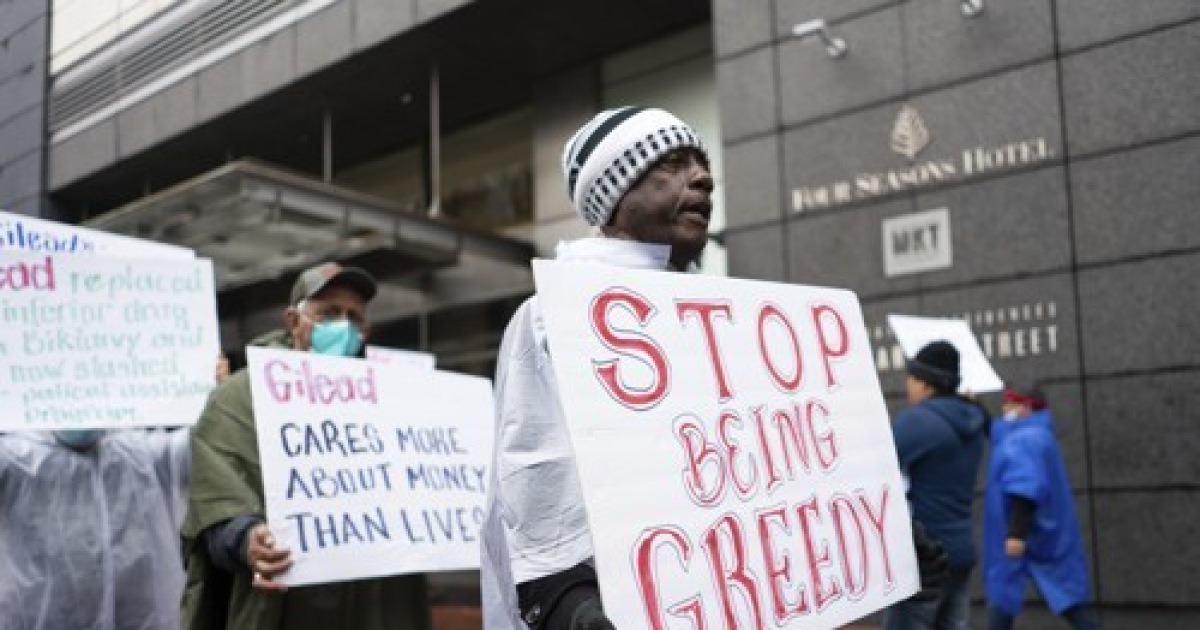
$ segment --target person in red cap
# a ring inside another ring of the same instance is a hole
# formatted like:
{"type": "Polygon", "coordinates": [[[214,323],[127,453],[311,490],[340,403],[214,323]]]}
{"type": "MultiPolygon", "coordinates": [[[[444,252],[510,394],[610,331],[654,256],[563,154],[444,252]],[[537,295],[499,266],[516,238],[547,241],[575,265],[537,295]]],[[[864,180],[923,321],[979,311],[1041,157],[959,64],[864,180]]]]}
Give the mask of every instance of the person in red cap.
{"type": "MultiPolygon", "coordinates": [[[[291,550],[277,546],[265,518],[265,503],[248,371],[242,369],[213,391],[198,423],[193,427],[191,443],[192,475],[187,514],[182,530],[187,576],[183,605],[183,628],[190,630],[290,630],[334,628],[416,630],[429,627],[422,577],[396,576],[285,589],[277,578],[292,566],[291,550]]],[[[365,309],[377,292],[376,281],[364,270],[328,263],[306,270],[297,278],[283,316],[285,328],[257,338],[251,345],[346,357],[360,357],[371,326],[365,309]]]]}
{"type": "Polygon", "coordinates": [[[992,447],[985,495],[984,528],[984,584],[989,607],[989,629],[1010,630],[1022,607],[1027,581],[1032,580],[1053,612],[1061,616],[1076,630],[1092,630],[1100,628],[1089,607],[1088,569],[1069,479],[1054,433],[1053,420],[1042,390],[1035,385],[1021,388],[1009,388],[1004,393],[1004,417],[993,422],[991,432],[992,447]]]}

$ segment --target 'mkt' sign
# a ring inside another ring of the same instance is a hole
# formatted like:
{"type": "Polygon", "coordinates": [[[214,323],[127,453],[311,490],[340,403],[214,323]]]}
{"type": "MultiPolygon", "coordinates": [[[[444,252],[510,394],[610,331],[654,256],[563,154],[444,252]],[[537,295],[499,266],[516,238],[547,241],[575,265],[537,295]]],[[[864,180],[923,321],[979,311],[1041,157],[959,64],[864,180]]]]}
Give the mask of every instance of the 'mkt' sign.
{"type": "Polygon", "coordinates": [[[952,252],[949,213],[946,208],[892,217],[882,222],[883,255],[885,275],[889,277],[947,268],[952,265],[952,252]]]}

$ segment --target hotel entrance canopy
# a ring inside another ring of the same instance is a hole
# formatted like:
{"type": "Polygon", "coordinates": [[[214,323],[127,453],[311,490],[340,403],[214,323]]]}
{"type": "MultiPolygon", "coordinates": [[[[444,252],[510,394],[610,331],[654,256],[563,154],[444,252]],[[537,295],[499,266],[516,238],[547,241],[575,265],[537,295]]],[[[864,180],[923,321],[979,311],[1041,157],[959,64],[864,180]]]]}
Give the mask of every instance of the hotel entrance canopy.
{"type": "Polygon", "coordinates": [[[482,232],[405,210],[391,202],[258,162],[238,160],[86,222],[89,227],[189,248],[213,262],[222,320],[243,319],[259,311],[275,318],[286,303],[291,282],[304,269],[329,259],[366,268],[379,278],[382,292],[374,307],[376,319],[394,319],[458,304],[475,302],[532,290],[528,263],[534,252],[529,244],[499,235],[482,232]]]}

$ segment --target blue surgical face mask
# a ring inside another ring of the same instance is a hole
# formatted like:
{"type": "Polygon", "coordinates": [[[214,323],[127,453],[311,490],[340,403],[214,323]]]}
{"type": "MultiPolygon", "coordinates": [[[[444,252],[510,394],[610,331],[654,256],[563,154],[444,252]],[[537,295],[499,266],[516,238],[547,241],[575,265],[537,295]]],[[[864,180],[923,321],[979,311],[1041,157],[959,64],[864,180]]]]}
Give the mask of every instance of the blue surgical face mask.
{"type": "Polygon", "coordinates": [[[72,429],[70,430],[62,430],[54,432],[56,439],[61,443],[75,450],[85,450],[90,448],[97,444],[107,431],[104,429],[72,429]]]}
{"type": "Polygon", "coordinates": [[[319,354],[334,356],[353,357],[357,355],[362,346],[363,340],[362,334],[356,325],[345,319],[323,322],[314,324],[311,335],[311,346],[313,351],[319,354]]]}

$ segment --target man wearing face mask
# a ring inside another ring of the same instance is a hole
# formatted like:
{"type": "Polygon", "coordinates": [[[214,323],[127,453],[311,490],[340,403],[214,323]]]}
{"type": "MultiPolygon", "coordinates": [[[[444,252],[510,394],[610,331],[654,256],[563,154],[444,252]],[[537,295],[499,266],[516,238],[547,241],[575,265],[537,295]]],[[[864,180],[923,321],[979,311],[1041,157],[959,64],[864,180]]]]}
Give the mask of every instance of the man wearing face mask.
{"type": "MultiPolygon", "coordinates": [[[[276,579],[292,565],[291,551],[277,546],[266,522],[262,481],[249,378],[243,369],[214,391],[194,430],[191,444],[193,476],[183,532],[188,581],[183,602],[183,627],[192,630],[292,630],[337,628],[419,630],[428,626],[423,580],[420,576],[402,576],[326,584],[287,589],[276,579]]],[[[303,272],[295,283],[284,316],[285,329],[258,338],[252,345],[347,357],[360,357],[370,329],[365,307],[377,292],[375,280],[365,271],[328,262],[303,272]]]]}
{"type": "Polygon", "coordinates": [[[984,514],[984,582],[989,608],[989,629],[1010,630],[1022,608],[1027,582],[1032,580],[1053,612],[1062,617],[1076,630],[1094,630],[1100,628],[1090,609],[1088,570],[1070,483],[1054,433],[1054,422],[1041,389],[1035,385],[1004,391],[1004,416],[991,424],[992,449],[989,462],[984,514]]]}

